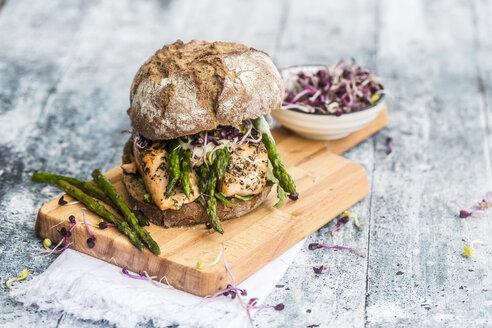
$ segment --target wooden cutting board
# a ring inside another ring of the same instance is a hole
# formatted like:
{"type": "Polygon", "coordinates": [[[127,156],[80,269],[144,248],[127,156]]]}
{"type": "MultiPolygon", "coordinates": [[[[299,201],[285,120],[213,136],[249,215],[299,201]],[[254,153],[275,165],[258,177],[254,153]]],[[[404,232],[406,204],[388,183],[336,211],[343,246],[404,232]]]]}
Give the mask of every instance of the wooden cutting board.
{"type": "MultiPolygon", "coordinates": [[[[212,262],[220,252],[221,244],[224,243],[226,260],[238,284],[298,242],[318,229],[368,194],[368,182],[364,168],[338,155],[352,147],[384,127],[388,119],[385,107],[380,114],[371,124],[341,140],[331,141],[315,141],[304,139],[283,128],[273,130],[278,150],[288,170],[295,180],[300,197],[298,201],[287,201],[283,208],[275,210],[276,192],[272,191],[266,202],[254,211],[240,218],[223,222],[224,235],[205,230],[204,224],[190,227],[165,228],[151,224],[147,229],[161,248],[161,255],[157,256],[146,250],[141,252],[129,243],[127,238],[112,227],[102,230],[91,226],[91,230],[96,236],[96,246],[90,250],[86,242],[89,236],[83,224],[78,224],[70,237],[71,248],[122,267],[126,267],[135,272],[145,270],[151,275],[159,277],[165,276],[173,287],[201,296],[211,295],[231,282],[222,262],[201,270],[197,269],[197,261],[201,258],[204,264],[212,262]]],[[[63,227],[70,228],[69,216],[74,215],[77,221],[82,223],[82,205],[59,206],[57,197],[39,209],[35,232],[42,238],[49,238],[57,244],[62,238],[58,231],[63,227]]],[[[123,196],[127,197],[122,181],[122,173],[119,166],[112,169],[105,174],[123,196]]],[[[98,224],[99,217],[86,210],[88,223],[98,224]]],[[[67,201],[72,201],[72,197],[64,196],[67,201]]]]}

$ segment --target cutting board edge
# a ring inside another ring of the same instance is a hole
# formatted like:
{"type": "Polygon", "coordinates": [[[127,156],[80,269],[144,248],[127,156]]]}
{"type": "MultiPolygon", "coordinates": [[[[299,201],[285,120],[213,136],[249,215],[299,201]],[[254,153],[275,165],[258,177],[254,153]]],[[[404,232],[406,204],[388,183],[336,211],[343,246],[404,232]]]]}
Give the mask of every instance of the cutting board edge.
{"type": "MultiPolygon", "coordinates": [[[[80,215],[76,214],[78,225],[74,230],[70,239],[71,243],[70,248],[108,263],[121,267],[125,267],[131,271],[138,272],[144,267],[144,263],[158,263],[159,270],[148,269],[148,274],[158,276],[159,279],[164,276],[167,278],[169,270],[182,273],[181,275],[185,279],[173,279],[171,284],[174,288],[189,292],[202,297],[212,295],[226,285],[227,277],[227,273],[223,267],[218,266],[209,270],[199,270],[170,260],[164,257],[155,255],[146,249],[138,254],[139,261],[134,261],[134,256],[122,257],[118,263],[114,260],[115,254],[124,255],[133,255],[128,252],[128,248],[134,248],[126,238],[113,228],[114,230],[105,229],[105,234],[103,234],[95,228],[90,228],[96,235],[96,245],[97,249],[91,249],[87,247],[86,240],[89,237],[85,231],[85,226],[81,223],[80,215]],[[190,283],[198,283],[199,288],[192,291],[186,290],[190,283]],[[110,252],[104,252],[103,249],[110,249],[110,252]],[[107,231],[111,231],[111,235],[107,235],[107,231]],[[113,239],[114,234],[119,235],[113,239]]],[[[56,198],[41,207],[38,213],[35,225],[35,232],[38,237],[43,238],[48,238],[52,241],[53,247],[60,242],[63,238],[58,232],[63,226],[68,230],[71,225],[68,219],[62,223],[55,217],[50,215],[49,209],[56,198]]],[[[70,196],[66,196],[68,201],[70,196]]]]}
{"type": "MultiPolygon", "coordinates": [[[[262,248],[271,250],[270,254],[266,257],[262,254],[265,260],[261,262],[256,271],[239,276],[235,276],[236,283],[241,283],[254,273],[262,268],[275,259],[279,257],[299,242],[312,234],[336,218],[336,214],[323,223],[314,225],[303,234],[289,234],[289,230],[282,230],[275,236],[279,238],[272,238],[266,243],[273,243],[272,247],[264,247],[262,248]],[[286,240],[284,239],[294,240],[294,242],[285,243],[281,241],[286,240]]],[[[342,213],[360,201],[368,195],[370,190],[369,182],[367,178],[367,171],[363,166],[357,163],[349,161],[349,165],[354,168],[352,175],[354,176],[353,185],[355,198],[349,201],[341,207],[340,213],[342,213]],[[357,193],[356,187],[362,185],[365,187],[357,193]]],[[[306,222],[307,213],[301,216],[297,216],[294,220],[297,222],[306,222]]],[[[232,270],[242,272],[248,271],[246,270],[238,270],[234,262],[231,269],[232,270]]],[[[347,193],[346,189],[343,193],[347,193]]]]}

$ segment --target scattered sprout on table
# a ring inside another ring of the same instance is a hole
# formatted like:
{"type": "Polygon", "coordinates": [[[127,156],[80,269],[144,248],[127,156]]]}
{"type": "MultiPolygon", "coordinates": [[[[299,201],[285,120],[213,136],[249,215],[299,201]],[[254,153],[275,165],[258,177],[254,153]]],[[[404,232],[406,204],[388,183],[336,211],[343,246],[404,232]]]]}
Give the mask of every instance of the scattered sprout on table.
{"type": "Polygon", "coordinates": [[[342,226],[349,222],[349,216],[345,215],[345,212],[337,221],[335,229],[331,232],[332,237],[337,231],[339,231],[342,227],[342,226]]]}
{"type": "Polygon", "coordinates": [[[325,274],[327,271],[328,273],[328,268],[326,265],[322,264],[310,264],[296,265],[287,262],[282,259],[281,260],[282,262],[291,267],[299,269],[300,268],[312,268],[315,273],[318,274],[325,274]]]}
{"type": "Polygon", "coordinates": [[[464,253],[460,254],[464,257],[475,257],[475,255],[476,251],[473,246],[476,244],[478,244],[484,246],[488,246],[482,241],[479,240],[475,240],[471,242],[469,247],[465,245],[464,248],[464,253]]]}
{"type": "Polygon", "coordinates": [[[386,153],[386,157],[378,164],[383,164],[387,162],[393,157],[394,153],[394,149],[391,137],[387,137],[385,140],[385,143],[387,147],[386,153]]]}
{"type": "Polygon", "coordinates": [[[365,255],[359,252],[358,251],[348,247],[336,245],[327,245],[316,243],[310,243],[308,247],[310,250],[314,250],[319,248],[338,249],[342,250],[346,250],[355,254],[361,257],[365,257],[365,255]]]}
{"type": "Polygon", "coordinates": [[[492,193],[492,191],[490,191],[485,194],[485,198],[481,201],[477,203],[470,205],[472,206],[465,207],[459,204],[458,202],[454,201],[455,205],[456,204],[461,208],[459,212],[459,217],[462,218],[474,217],[478,217],[484,214],[486,210],[490,208],[492,205],[491,197],[492,193]]]}
{"type": "Polygon", "coordinates": [[[10,289],[12,288],[11,282],[18,281],[26,279],[29,273],[27,269],[23,269],[19,277],[12,278],[7,281],[6,284],[7,288],[10,289]]]}
{"type": "Polygon", "coordinates": [[[280,303],[276,305],[257,305],[258,298],[250,298],[246,304],[241,298],[241,296],[247,296],[248,294],[246,290],[237,287],[235,279],[230,269],[227,264],[225,257],[224,245],[222,245],[222,253],[221,253],[224,265],[225,268],[231,279],[232,283],[227,285],[225,289],[216,293],[212,296],[208,296],[205,298],[213,298],[221,296],[229,296],[233,299],[237,298],[240,304],[245,310],[248,317],[250,323],[252,327],[255,327],[251,314],[250,310],[255,310],[267,308],[272,308],[276,310],[276,311],[280,311],[284,309],[284,304],[280,303]]]}
{"type": "Polygon", "coordinates": [[[313,271],[317,274],[324,274],[328,272],[328,267],[324,265],[322,265],[318,267],[313,267],[313,271]]]}

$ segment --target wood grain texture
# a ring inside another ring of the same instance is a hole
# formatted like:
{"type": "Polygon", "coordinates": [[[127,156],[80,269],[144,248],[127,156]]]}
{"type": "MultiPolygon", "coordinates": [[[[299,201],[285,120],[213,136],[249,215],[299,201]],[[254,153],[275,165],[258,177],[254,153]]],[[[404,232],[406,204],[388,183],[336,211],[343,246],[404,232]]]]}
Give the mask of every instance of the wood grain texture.
{"type": "MultiPolygon", "coordinates": [[[[299,202],[288,201],[280,211],[272,206],[276,203],[276,193],[271,193],[267,200],[257,209],[240,218],[223,222],[224,235],[212,233],[202,225],[187,227],[165,228],[151,224],[148,231],[161,248],[162,254],[157,257],[147,250],[140,252],[122,235],[114,228],[102,230],[95,228],[91,229],[96,237],[96,246],[90,249],[85,242],[89,236],[81,224],[72,231],[71,247],[79,251],[137,272],[144,270],[151,275],[160,277],[165,276],[173,287],[201,296],[211,295],[222,289],[231,282],[223,265],[216,265],[200,270],[195,267],[199,258],[205,263],[211,263],[219,252],[224,242],[228,264],[238,283],[242,281],[288,249],[364,197],[369,189],[364,168],[335,154],[329,150],[339,151],[348,149],[386,125],[388,113],[384,109],[375,121],[362,130],[338,141],[314,142],[279,130],[283,137],[277,140],[277,148],[296,183],[300,198],[299,202]]],[[[68,229],[70,225],[68,218],[72,214],[82,223],[81,218],[83,205],[59,206],[56,198],[40,208],[35,228],[37,235],[43,238],[49,238],[57,244],[62,238],[58,231],[63,226],[68,229]]],[[[105,174],[126,200],[128,196],[122,181],[121,167],[116,167],[105,174]]],[[[96,226],[100,218],[92,213],[87,212],[87,222],[96,226]]],[[[273,130],[274,137],[277,131],[273,130]]]]}

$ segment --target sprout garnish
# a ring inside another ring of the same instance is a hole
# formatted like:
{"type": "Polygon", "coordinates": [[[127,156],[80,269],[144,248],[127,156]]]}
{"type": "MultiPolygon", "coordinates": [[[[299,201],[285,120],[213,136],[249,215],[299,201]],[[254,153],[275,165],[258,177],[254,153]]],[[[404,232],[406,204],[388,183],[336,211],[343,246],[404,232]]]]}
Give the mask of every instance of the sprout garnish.
{"type": "Polygon", "coordinates": [[[467,218],[472,216],[477,217],[478,217],[484,214],[486,210],[492,206],[491,195],[492,195],[492,191],[490,191],[486,193],[485,198],[481,201],[477,203],[465,208],[455,201],[453,201],[455,204],[462,208],[459,212],[459,217],[462,218],[467,218]]]}
{"type": "Polygon", "coordinates": [[[23,269],[19,277],[12,278],[7,281],[6,284],[7,288],[10,289],[12,288],[11,282],[18,281],[26,279],[29,273],[27,269],[23,269]]]}
{"type": "Polygon", "coordinates": [[[58,202],[58,205],[63,206],[68,206],[78,204],[80,203],[80,201],[66,202],[68,201],[64,200],[64,196],[65,195],[61,196],[58,202]]]}
{"type": "MultiPolygon", "coordinates": [[[[330,114],[339,116],[345,113],[360,111],[377,102],[385,91],[382,85],[373,73],[367,69],[363,68],[352,59],[352,62],[341,60],[335,65],[328,66],[314,73],[307,73],[301,72],[290,78],[295,79],[291,90],[286,89],[286,96],[283,102],[283,109],[295,109],[311,113],[315,113],[330,114]]],[[[286,85],[290,85],[292,81],[286,81],[286,85]]]]}
{"type": "Polygon", "coordinates": [[[342,226],[349,222],[349,216],[344,214],[346,214],[346,211],[337,221],[336,227],[331,233],[332,236],[339,230],[343,227],[342,226]]]}
{"type": "Polygon", "coordinates": [[[202,270],[208,267],[212,266],[216,264],[220,261],[222,255],[223,249],[222,247],[214,261],[205,265],[203,264],[203,260],[202,258],[198,258],[196,267],[198,270],[202,270]]]}
{"type": "Polygon", "coordinates": [[[335,245],[327,245],[316,243],[312,243],[307,247],[311,250],[314,250],[320,248],[324,248],[337,249],[346,250],[355,254],[361,257],[365,257],[365,255],[351,248],[343,246],[335,245]]]}
{"type": "Polygon", "coordinates": [[[249,295],[245,289],[237,288],[234,276],[233,275],[227,264],[225,257],[224,245],[222,243],[222,249],[221,253],[225,269],[230,277],[232,282],[231,284],[228,284],[224,290],[218,292],[211,296],[207,296],[206,298],[213,298],[221,296],[229,296],[233,299],[237,298],[240,304],[245,310],[248,318],[252,327],[254,327],[254,323],[251,316],[251,310],[256,309],[272,308],[278,311],[284,310],[284,304],[280,303],[276,305],[257,305],[258,298],[250,298],[248,302],[245,304],[241,297],[249,295]]]}
{"type": "Polygon", "coordinates": [[[298,265],[294,265],[285,261],[282,258],[281,260],[282,262],[291,267],[296,268],[312,268],[313,272],[317,274],[325,274],[327,271],[328,273],[328,268],[326,265],[322,264],[310,264],[298,265]]]}
{"type": "Polygon", "coordinates": [[[95,245],[96,237],[90,230],[86,220],[85,210],[83,209],[82,208],[83,217],[83,221],[87,231],[90,236],[87,240],[87,244],[89,248],[93,248],[95,245]]]}
{"type": "MultiPolygon", "coordinates": [[[[230,126],[220,126],[213,130],[200,132],[193,135],[189,135],[184,137],[178,138],[181,148],[192,151],[193,165],[198,166],[204,163],[207,165],[211,165],[215,158],[215,152],[222,148],[226,148],[231,152],[247,143],[259,143],[262,139],[262,134],[254,126],[251,120],[246,120],[238,128],[230,126]]],[[[247,157],[246,160],[251,161],[247,157]]]]}
{"type": "Polygon", "coordinates": [[[379,164],[383,164],[387,162],[392,158],[394,154],[394,150],[391,137],[387,137],[385,140],[385,143],[387,147],[386,156],[379,164]]]}
{"type": "Polygon", "coordinates": [[[130,273],[126,267],[124,267],[121,272],[130,278],[140,280],[146,280],[161,288],[169,288],[174,289],[174,287],[170,285],[169,281],[165,275],[158,281],[156,281],[157,277],[158,276],[151,276],[145,271],[140,271],[137,275],[130,273]],[[165,280],[165,284],[162,283],[163,280],[165,280]]]}
{"type": "Polygon", "coordinates": [[[476,244],[478,244],[483,246],[487,246],[487,244],[482,241],[479,240],[475,240],[471,242],[469,247],[468,248],[465,244],[464,249],[464,253],[460,254],[464,257],[475,257],[475,256],[476,251],[473,246],[476,244]]]}

